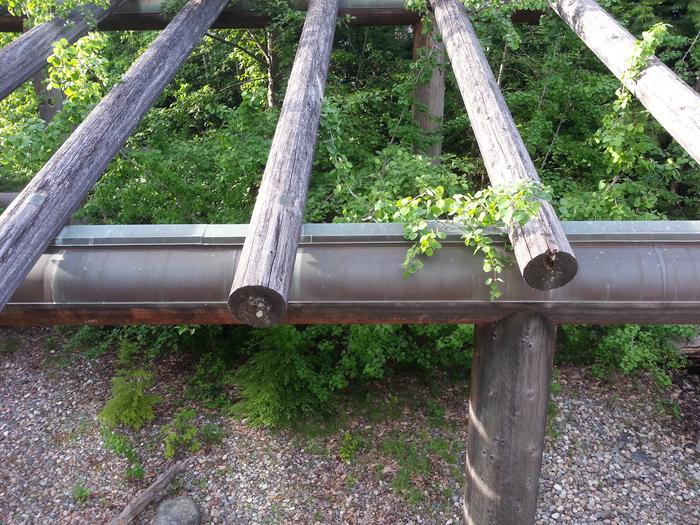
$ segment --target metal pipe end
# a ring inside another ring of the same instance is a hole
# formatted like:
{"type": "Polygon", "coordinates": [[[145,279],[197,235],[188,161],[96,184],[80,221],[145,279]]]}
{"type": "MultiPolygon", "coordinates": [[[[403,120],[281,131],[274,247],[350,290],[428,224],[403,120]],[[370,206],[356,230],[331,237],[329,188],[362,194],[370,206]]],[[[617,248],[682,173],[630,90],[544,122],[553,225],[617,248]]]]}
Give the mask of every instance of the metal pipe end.
{"type": "Polygon", "coordinates": [[[558,288],[563,286],[570,282],[576,275],[578,270],[578,264],[576,259],[573,254],[561,251],[555,252],[548,251],[531,259],[523,270],[523,276],[526,283],[532,288],[539,290],[549,290],[558,288]]]}
{"type": "Polygon", "coordinates": [[[255,327],[266,327],[280,324],[286,316],[287,302],[279,293],[267,287],[261,286],[244,286],[231,292],[228,299],[228,307],[232,314],[242,323],[255,327]]]}

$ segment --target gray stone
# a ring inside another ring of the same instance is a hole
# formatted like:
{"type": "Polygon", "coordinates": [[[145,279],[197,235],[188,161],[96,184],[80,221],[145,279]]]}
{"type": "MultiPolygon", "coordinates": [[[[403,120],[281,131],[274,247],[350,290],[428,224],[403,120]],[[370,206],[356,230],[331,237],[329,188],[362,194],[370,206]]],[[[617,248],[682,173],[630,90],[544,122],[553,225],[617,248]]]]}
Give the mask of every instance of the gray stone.
{"type": "Polygon", "coordinates": [[[159,506],[155,517],[151,525],[199,525],[201,518],[200,512],[196,504],[192,498],[188,496],[181,496],[176,498],[164,501],[159,506]]]}

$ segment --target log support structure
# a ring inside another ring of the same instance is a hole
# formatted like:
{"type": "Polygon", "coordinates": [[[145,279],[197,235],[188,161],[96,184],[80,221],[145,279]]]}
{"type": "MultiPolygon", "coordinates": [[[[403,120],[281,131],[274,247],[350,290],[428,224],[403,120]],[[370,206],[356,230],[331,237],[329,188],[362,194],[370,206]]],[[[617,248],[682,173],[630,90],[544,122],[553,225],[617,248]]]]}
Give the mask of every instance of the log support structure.
{"type": "Polygon", "coordinates": [[[550,384],[557,325],[540,314],[518,313],[492,324],[477,325],[475,333],[474,356],[472,364],[466,463],[465,469],[464,518],[467,525],[521,525],[535,522],[537,496],[544,444],[550,384]]]}
{"type": "MultiPolygon", "coordinates": [[[[442,36],[487,171],[492,184],[506,186],[521,182],[539,182],[539,177],[522,140],[470,21],[464,6],[459,0],[431,0],[436,25],[442,36]]],[[[542,201],[538,214],[522,227],[516,225],[509,234],[517,263],[526,282],[535,289],[546,290],[560,287],[571,281],[578,271],[577,261],[556,214],[549,203],[542,201]]]]}
{"type": "Polygon", "coordinates": [[[625,85],[667,131],[689,154],[696,162],[700,163],[700,94],[682,80],[655,56],[651,58],[636,79],[623,78],[630,67],[630,60],[634,54],[637,40],[611,16],[593,0],[550,0],[549,5],[619,80],[624,81],[625,85]]]}
{"type": "Polygon", "coordinates": [[[3,213],[0,217],[0,310],[4,306],[61,227],[84,198],[184,61],[229,0],[190,0],[169,25],[129,69],[123,78],[96,107],[3,213]]]}
{"type": "Polygon", "coordinates": [[[240,321],[253,326],[267,326],[281,322],[286,314],[290,286],[296,258],[315,146],[338,9],[338,0],[311,0],[286,91],[281,113],[273,140],[239,264],[236,270],[229,299],[229,309],[240,321]]]}
{"type": "Polygon", "coordinates": [[[53,53],[53,44],[63,38],[72,43],[87,34],[92,24],[103,19],[117,8],[125,0],[111,0],[110,5],[107,9],[91,5],[75,10],[65,19],[57,18],[39,25],[33,28],[0,50],[0,101],[45,67],[49,56],[53,53]]]}

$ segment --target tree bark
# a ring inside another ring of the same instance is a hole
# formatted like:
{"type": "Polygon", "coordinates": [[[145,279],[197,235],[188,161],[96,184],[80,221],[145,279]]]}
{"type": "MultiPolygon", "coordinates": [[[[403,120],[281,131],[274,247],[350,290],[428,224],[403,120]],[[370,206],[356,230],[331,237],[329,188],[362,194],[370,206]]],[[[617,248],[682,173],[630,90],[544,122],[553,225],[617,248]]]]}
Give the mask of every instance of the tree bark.
{"type": "MultiPolygon", "coordinates": [[[[696,161],[700,163],[700,95],[654,56],[635,80],[626,80],[624,84],[668,132],[696,161]]],[[[622,80],[623,74],[628,70],[637,40],[593,0],[550,0],[549,5],[569,26],[618,79],[622,80]]]]}
{"type": "Polygon", "coordinates": [[[56,18],[51,21],[36,26],[0,50],[0,100],[5,98],[22,84],[45,67],[49,56],[53,53],[53,44],[63,38],[72,43],[87,34],[92,24],[103,19],[125,0],[111,0],[109,8],[105,9],[91,5],[72,11],[67,19],[56,18]]]}
{"type": "Polygon", "coordinates": [[[272,29],[266,32],[267,40],[266,51],[266,59],[268,70],[268,78],[267,97],[268,107],[279,107],[280,103],[279,97],[280,83],[279,55],[277,45],[277,34],[276,30],[272,29]]]}
{"type": "Polygon", "coordinates": [[[43,120],[46,127],[63,107],[63,103],[65,97],[62,91],[58,89],[53,89],[48,87],[48,69],[44,68],[32,76],[33,85],[38,101],[38,109],[40,118],[43,120]]]}
{"type": "Polygon", "coordinates": [[[131,67],[122,79],[98,105],[53,156],[0,217],[0,309],[4,306],[49,243],[103,172],[209,27],[228,0],[191,0],[131,67]]]}
{"type": "Polygon", "coordinates": [[[470,401],[464,505],[465,523],[484,525],[525,525],[535,523],[538,488],[544,443],[550,384],[555,344],[556,325],[539,314],[519,313],[498,322],[476,327],[470,401]]]}
{"type": "Polygon", "coordinates": [[[444,112],[445,78],[444,77],[445,51],[443,43],[436,39],[434,31],[424,34],[424,27],[421,22],[413,26],[413,61],[417,60],[422,56],[429,55],[434,64],[429,80],[425,82],[418,81],[415,86],[412,112],[414,121],[433,142],[425,148],[424,153],[430,156],[437,157],[442,154],[442,127],[444,112]]]}
{"type": "MultiPolygon", "coordinates": [[[[508,185],[525,181],[540,182],[537,173],[502,95],[463,5],[459,0],[431,0],[437,27],[441,34],[485,164],[492,185],[508,185]]],[[[546,290],[560,287],[568,283],[577,273],[578,265],[560,222],[550,204],[542,200],[540,211],[524,226],[515,226],[509,233],[518,266],[527,284],[536,289],[546,290]]]]}
{"type": "Polygon", "coordinates": [[[241,322],[255,326],[265,326],[278,323],[284,318],[299,239],[316,140],[339,3],[338,0],[311,0],[289,80],[285,97],[247,235],[235,274],[228,303],[231,311],[241,322]]]}

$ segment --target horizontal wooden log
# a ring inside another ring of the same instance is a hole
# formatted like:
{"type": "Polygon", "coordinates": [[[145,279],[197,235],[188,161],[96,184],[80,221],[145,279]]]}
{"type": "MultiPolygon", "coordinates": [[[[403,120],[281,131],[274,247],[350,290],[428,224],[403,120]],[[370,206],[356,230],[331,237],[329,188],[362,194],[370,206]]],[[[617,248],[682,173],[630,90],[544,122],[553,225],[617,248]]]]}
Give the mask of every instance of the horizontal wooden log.
{"type": "Polygon", "coordinates": [[[87,194],[181,65],[204,34],[228,0],[190,0],[171,23],[136,61],[122,79],[98,105],[66,141],[0,217],[0,310],[4,306],[58,231],[87,194]]]}
{"type": "Polygon", "coordinates": [[[249,229],[232,285],[229,303],[230,310],[241,322],[255,326],[266,326],[280,322],[285,314],[303,217],[317,134],[338,9],[338,0],[311,0],[289,80],[281,112],[251,219],[249,229]]]}
{"type": "MultiPolygon", "coordinates": [[[[626,323],[700,323],[700,222],[637,222],[563,223],[581,264],[581,274],[568,286],[544,293],[526,286],[514,265],[505,268],[502,298],[491,301],[480,257],[465,248],[459,234],[449,234],[441,251],[425,261],[425,267],[406,280],[400,266],[411,243],[404,239],[401,224],[351,224],[303,225],[285,322],[299,324],[340,323],[490,323],[520,311],[539,313],[559,323],[621,324],[626,323]]],[[[68,226],[43,255],[0,316],[0,324],[136,324],[239,323],[228,311],[227,302],[235,268],[246,236],[246,225],[162,225],[116,226],[68,226]]],[[[497,234],[493,245],[502,250],[507,238],[497,234]]]]}
{"type": "Polygon", "coordinates": [[[469,402],[469,426],[465,472],[464,521],[468,524],[491,525],[527,525],[535,523],[540,472],[544,448],[548,403],[557,328],[556,324],[541,315],[524,313],[519,313],[493,324],[476,325],[469,402]]]}
{"type": "MultiPolygon", "coordinates": [[[[417,12],[404,9],[404,0],[340,0],[339,16],[348,15],[350,26],[375,26],[412,25],[419,22],[420,18],[417,12]]],[[[160,0],[126,0],[122,7],[99,22],[98,29],[104,31],[141,30],[156,30],[163,29],[169,20],[160,15],[160,0]]],[[[212,28],[255,28],[264,27],[270,23],[272,16],[257,8],[250,2],[241,1],[226,7],[213,24],[212,28]]],[[[518,10],[510,17],[514,24],[537,24],[544,12],[536,10],[518,10]]],[[[0,32],[22,32],[22,22],[21,18],[0,14],[0,32]]],[[[289,5],[294,9],[305,10],[309,2],[292,0],[289,5]]]]}
{"type": "Polygon", "coordinates": [[[73,10],[67,19],[56,18],[51,21],[36,26],[0,50],[0,101],[46,66],[48,57],[53,53],[53,44],[61,39],[65,39],[72,43],[87,34],[92,23],[102,20],[125,0],[111,0],[110,5],[107,9],[90,4],[82,8],[73,10]]]}
{"type": "MultiPolygon", "coordinates": [[[[657,58],[653,56],[635,80],[626,79],[625,85],[667,131],[690,155],[696,162],[700,163],[700,95],[657,58]]],[[[569,26],[618,79],[622,80],[625,73],[629,68],[637,40],[593,0],[550,0],[549,5],[569,26]]]]}
{"type": "MultiPolygon", "coordinates": [[[[490,180],[493,185],[511,185],[522,181],[539,182],[539,178],[503,97],[463,5],[459,0],[431,0],[437,27],[441,34],[490,180]]],[[[559,221],[550,204],[542,201],[540,211],[524,227],[517,226],[512,229],[510,236],[517,263],[527,284],[534,288],[544,290],[561,287],[569,282],[576,275],[578,268],[573,252],[559,221]]]]}

